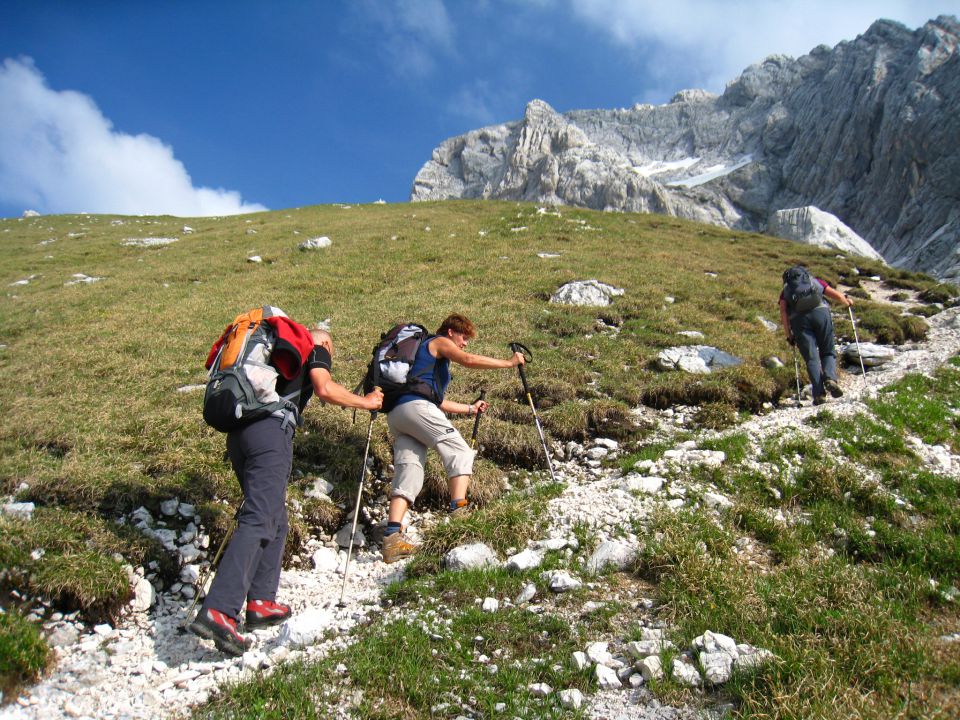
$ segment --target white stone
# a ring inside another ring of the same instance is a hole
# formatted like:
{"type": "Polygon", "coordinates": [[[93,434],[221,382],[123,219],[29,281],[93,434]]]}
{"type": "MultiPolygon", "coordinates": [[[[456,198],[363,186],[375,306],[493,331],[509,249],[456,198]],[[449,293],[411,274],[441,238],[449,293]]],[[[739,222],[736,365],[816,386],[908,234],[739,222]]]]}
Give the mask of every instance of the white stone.
{"type": "Polygon", "coordinates": [[[517,605],[521,605],[533,599],[536,595],[537,590],[536,585],[532,583],[527,583],[518,595],[514,602],[517,605]]]}
{"type": "Polygon", "coordinates": [[[481,607],[482,611],[490,613],[496,612],[499,608],[499,602],[496,598],[488,597],[483,600],[481,607]]]}
{"type": "Polygon", "coordinates": [[[307,489],[304,494],[307,497],[319,499],[329,499],[330,494],[334,491],[334,486],[323,478],[317,478],[307,489]]]}
{"type": "Polygon", "coordinates": [[[622,688],[622,684],[615,670],[599,663],[595,668],[595,675],[598,684],[601,689],[610,690],[622,688]]]}
{"type": "Polygon", "coordinates": [[[582,582],[564,570],[555,570],[542,573],[541,576],[548,584],[550,590],[557,593],[565,592],[576,589],[582,586],[582,582]]]}
{"type": "Polygon", "coordinates": [[[195,584],[199,578],[199,566],[195,564],[189,564],[182,567],[179,577],[182,583],[195,584]]]}
{"type": "Polygon", "coordinates": [[[627,568],[637,558],[637,549],[627,543],[616,541],[606,541],[601,543],[586,562],[586,568],[587,572],[595,574],[607,569],[622,570],[627,568]]]}
{"type": "Polygon", "coordinates": [[[333,244],[329,237],[324,236],[314,238],[310,238],[299,244],[299,249],[304,250],[310,250],[330,247],[333,244]]]}
{"type": "Polygon", "coordinates": [[[725,496],[721,494],[712,492],[706,492],[703,497],[705,504],[709,507],[716,509],[725,509],[733,507],[734,503],[725,496]]]}
{"type": "Polygon", "coordinates": [[[664,675],[661,658],[657,655],[651,655],[639,661],[638,668],[643,678],[647,681],[663,679],[664,675]]]}
{"type": "Polygon", "coordinates": [[[508,570],[521,572],[533,569],[540,566],[542,564],[544,557],[543,553],[532,549],[527,549],[508,558],[506,564],[508,570]]]}
{"type": "Polygon", "coordinates": [[[130,603],[131,611],[135,613],[145,613],[152,607],[156,600],[156,593],[152,584],[146,578],[140,578],[136,583],[134,587],[134,596],[130,603]]]}
{"type": "Polygon", "coordinates": [[[314,569],[321,572],[336,572],[340,564],[338,552],[332,548],[322,547],[313,552],[312,561],[314,569]]]}
{"type": "Polygon", "coordinates": [[[160,506],[160,510],[163,515],[170,517],[176,515],[180,504],[178,498],[174,498],[161,502],[160,506]]]}
{"type": "Polygon", "coordinates": [[[591,663],[591,662],[587,654],[581,651],[577,651],[573,653],[572,658],[573,664],[576,670],[581,671],[587,668],[591,663]]]}
{"type": "Polygon", "coordinates": [[[0,505],[0,514],[22,520],[30,521],[35,508],[35,504],[31,502],[10,502],[0,505]]]}
{"type": "Polygon", "coordinates": [[[294,647],[303,647],[311,645],[324,635],[326,631],[334,627],[334,616],[327,610],[320,608],[312,608],[294,615],[282,624],[278,639],[281,644],[294,647]]]}
{"type": "MultiPolygon", "coordinates": [[[[348,548],[350,544],[351,532],[353,525],[352,521],[340,528],[335,535],[335,540],[338,545],[343,548],[348,548]]],[[[365,536],[361,528],[358,523],[356,531],[353,536],[353,544],[354,548],[359,548],[366,547],[367,543],[365,536]]]]}
{"type": "Polygon", "coordinates": [[[546,698],[552,693],[553,689],[551,686],[545,683],[534,683],[527,686],[532,696],[539,698],[546,698]]]}
{"type": "Polygon", "coordinates": [[[474,569],[485,567],[497,567],[500,563],[494,551],[488,546],[482,543],[475,543],[458,546],[449,551],[444,557],[444,565],[447,569],[455,571],[459,570],[474,569]]]}
{"type": "Polygon", "coordinates": [[[630,473],[624,479],[623,486],[629,492],[635,492],[652,495],[658,493],[666,482],[665,478],[654,476],[642,476],[635,473],[630,473]]]}
{"type": "Polygon", "coordinates": [[[612,660],[612,655],[609,651],[607,642],[594,642],[587,646],[586,651],[587,658],[594,663],[599,664],[606,664],[612,660]]]}
{"type": "Polygon", "coordinates": [[[558,289],[550,299],[551,303],[585,306],[608,306],[612,298],[624,294],[624,290],[595,280],[588,280],[584,281],[573,281],[565,284],[558,289]]]}
{"type": "Polygon", "coordinates": [[[571,688],[560,691],[558,695],[561,706],[565,709],[570,710],[580,710],[583,705],[584,697],[581,691],[575,688],[571,688]]]}
{"type": "Polygon", "coordinates": [[[674,659],[672,667],[672,677],[681,684],[693,687],[698,687],[702,685],[702,679],[700,674],[694,666],[684,662],[679,659],[674,659]]]}
{"type": "Polygon", "coordinates": [[[701,652],[699,656],[700,665],[703,670],[704,678],[705,682],[710,685],[719,685],[728,681],[731,675],[734,658],[726,652],[701,652]]]}

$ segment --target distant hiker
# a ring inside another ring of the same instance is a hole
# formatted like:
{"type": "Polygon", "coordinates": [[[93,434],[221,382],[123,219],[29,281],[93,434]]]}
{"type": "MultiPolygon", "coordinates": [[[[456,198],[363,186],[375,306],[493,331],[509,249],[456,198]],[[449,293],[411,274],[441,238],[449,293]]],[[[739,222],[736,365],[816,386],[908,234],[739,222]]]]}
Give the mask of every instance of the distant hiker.
{"type": "MultiPolygon", "coordinates": [[[[245,498],[239,510],[236,528],[224,553],[211,588],[196,619],[190,625],[190,630],[201,637],[213,640],[218,649],[232,655],[241,655],[251,644],[251,640],[240,635],[237,628],[240,610],[246,600],[245,629],[251,629],[281,622],[291,615],[290,607],[276,602],[285,539],[288,531],[288,520],[285,502],[287,482],[292,466],[292,445],[299,414],[291,409],[284,409],[230,431],[226,438],[227,451],[245,498]]],[[[375,411],[381,407],[383,396],[378,389],[364,396],[355,395],[333,381],[331,374],[333,346],[330,334],[321,330],[308,331],[297,325],[306,335],[306,347],[299,346],[294,371],[286,364],[277,380],[277,394],[292,397],[297,409],[301,414],[314,392],[321,400],[341,406],[375,411]]],[[[270,363],[280,370],[280,357],[273,357],[270,363]]],[[[284,362],[289,364],[291,354],[286,352],[284,362]]]]}
{"type": "Polygon", "coordinates": [[[468,341],[476,336],[476,330],[470,319],[458,314],[451,314],[443,322],[434,336],[427,336],[419,345],[409,374],[417,380],[414,390],[400,394],[396,399],[388,397],[384,407],[387,413],[389,429],[394,437],[394,461],[395,471],[389,508],[388,522],[383,543],[383,561],[390,563],[413,554],[416,548],[403,531],[402,521],[409,506],[414,503],[422,488],[428,448],[436,450],[440,455],[448,478],[449,509],[452,516],[465,515],[469,510],[467,492],[473,471],[474,452],[443,413],[474,415],[486,411],[489,404],[482,400],[469,404],[454,402],[443,397],[451,377],[449,366],[451,361],[470,369],[509,369],[525,363],[523,353],[515,353],[508,361],[465,352],[468,341]]]}
{"type": "Polygon", "coordinates": [[[853,305],[850,298],[831,287],[827,282],[815,277],[804,266],[794,266],[783,273],[783,287],[779,299],[780,315],[788,343],[798,348],[804,359],[811,382],[815,406],[826,402],[826,391],[836,398],[842,396],[843,392],[837,381],[837,367],[832,318],[826,298],[847,306],[853,305]]]}

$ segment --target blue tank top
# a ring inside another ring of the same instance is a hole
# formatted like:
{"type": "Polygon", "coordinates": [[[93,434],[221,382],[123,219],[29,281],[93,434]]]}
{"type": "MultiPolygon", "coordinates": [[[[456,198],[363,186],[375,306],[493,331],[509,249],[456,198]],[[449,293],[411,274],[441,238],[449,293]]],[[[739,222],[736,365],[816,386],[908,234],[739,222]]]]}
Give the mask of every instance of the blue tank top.
{"type": "MultiPolygon", "coordinates": [[[[438,398],[441,404],[451,378],[449,367],[449,360],[445,358],[434,358],[429,351],[429,345],[438,336],[431,336],[427,342],[421,343],[409,374],[418,377],[432,387],[438,398]]],[[[407,393],[400,396],[394,406],[395,407],[412,400],[425,399],[424,396],[414,393],[407,393]]]]}

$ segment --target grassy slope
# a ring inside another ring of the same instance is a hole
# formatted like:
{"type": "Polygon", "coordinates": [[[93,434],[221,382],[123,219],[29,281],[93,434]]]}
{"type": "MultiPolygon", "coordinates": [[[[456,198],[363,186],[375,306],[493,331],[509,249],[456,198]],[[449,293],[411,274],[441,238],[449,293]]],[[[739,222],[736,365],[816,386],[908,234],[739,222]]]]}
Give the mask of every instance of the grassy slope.
{"type": "MultiPolygon", "coordinates": [[[[503,357],[507,340],[523,340],[537,355],[531,373],[545,406],[545,422],[557,437],[572,437],[607,418],[622,419],[628,404],[713,401],[751,408],[789,388],[793,374],[769,374],[758,366],[761,358],[786,351],[778,334],[764,330],[756,315],[776,321],[780,272],[794,261],[809,261],[820,275],[835,282],[852,270],[852,261],[787,242],[659,217],[563,209],[560,216],[538,214],[533,206],[508,203],[455,202],[434,204],[317,207],[219,219],[190,219],[193,234],[183,234],[184,219],[65,216],[0,221],[0,278],[8,287],[0,316],[0,404],[5,422],[0,429],[0,491],[47,507],[27,526],[0,519],[13,542],[0,553],[0,563],[17,583],[99,617],[113,615],[125,592],[122,567],[109,557],[117,550],[133,563],[163,556],[156,547],[117,528],[111,520],[143,503],[153,510],[168,496],[197,503],[207,525],[223,524],[227,514],[214,500],[237,501],[235,482],[222,456],[222,437],[202,424],[198,393],[176,393],[177,387],[204,382],[203,360],[211,342],[236,313],[258,304],[275,304],[303,323],[330,317],[337,348],[334,375],[350,386],[358,379],[373,341],[397,319],[416,319],[434,327],[450,310],[469,314],[481,330],[471,349],[503,357]],[[687,342],[675,332],[698,329],[707,336],[701,341],[744,357],[746,367],[708,379],[653,374],[645,368],[661,347],[687,342]],[[610,309],[552,307],[545,300],[563,281],[593,278],[627,289],[610,309]],[[61,561],[64,572],[49,579],[28,558],[37,546],[47,550],[46,562],[61,561]],[[176,244],[151,248],[125,247],[123,239],[178,236],[176,244]],[[299,252],[297,243],[320,234],[332,238],[331,249],[299,252]],[[91,285],[64,285],[77,272],[105,278],[91,285]],[[597,317],[622,328],[618,337],[595,331],[597,317]],[[541,251],[562,253],[558,259],[537,258],[541,251]],[[8,284],[36,274],[26,287],[8,284]],[[246,261],[253,253],[263,257],[260,265],[246,261]]],[[[520,463],[535,461],[536,444],[512,401],[518,381],[510,374],[460,372],[450,390],[453,397],[471,396],[483,380],[499,410],[487,427],[493,457],[520,463]]],[[[330,478],[353,477],[364,427],[351,427],[346,412],[315,408],[307,413],[309,434],[298,441],[298,466],[326,465],[330,478]]],[[[888,334],[901,320],[863,305],[888,334]]],[[[931,281],[906,273],[890,272],[907,286],[928,287],[931,281]]],[[[383,431],[374,444],[381,462],[389,461],[383,431]]]]}

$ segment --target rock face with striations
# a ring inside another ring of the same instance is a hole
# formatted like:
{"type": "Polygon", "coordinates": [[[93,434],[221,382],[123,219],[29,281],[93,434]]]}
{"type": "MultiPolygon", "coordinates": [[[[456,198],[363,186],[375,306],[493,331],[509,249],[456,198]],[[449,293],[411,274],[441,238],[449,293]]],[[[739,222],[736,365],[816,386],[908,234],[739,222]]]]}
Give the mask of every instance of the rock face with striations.
{"type": "Polygon", "coordinates": [[[415,178],[410,199],[495,198],[673,215],[739,229],[767,231],[777,211],[812,206],[844,223],[890,263],[960,281],[960,54],[957,49],[960,24],[955,17],[941,16],[914,31],[892,21],[878,20],[862,36],[831,48],[822,45],[799,59],[776,55],[748,68],[718,96],[699,90],[682,90],[666,106],[637,105],[630,109],[557,111],[541,100],[530,101],[521,120],[475,130],[442,142],[415,178]]]}

